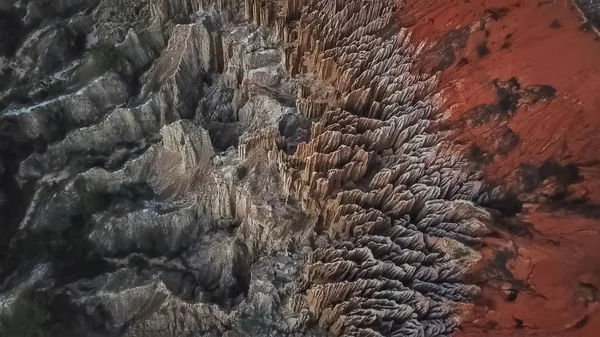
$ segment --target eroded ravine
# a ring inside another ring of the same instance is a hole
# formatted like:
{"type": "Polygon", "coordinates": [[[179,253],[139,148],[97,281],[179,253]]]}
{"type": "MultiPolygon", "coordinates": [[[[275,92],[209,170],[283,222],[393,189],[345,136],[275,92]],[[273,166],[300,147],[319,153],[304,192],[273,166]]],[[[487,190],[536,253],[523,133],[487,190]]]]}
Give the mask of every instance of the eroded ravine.
{"type": "Polygon", "coordinates": [[[435,129],[439,123],[441,97],[436,92],[437,76],[419,73],[416,65],[421,47],[411,44],[409,31],[400,28],[396,21],[395,2],[341,2],[317,1],[301,9],[298,24],[298,44],[291,57],[304,56],[301,68],[310,72],[320,84],[330,88],[325,107],[321,103],[321,88],[308,85],[300,89],[305,108],[299,110],[314,119],[310,142],[300,144],[295,156],[289,157],[280,151],[276,156],[287,190],[299,198],[305,208],[317,214],[325,239],[309,257],[295,306],[306,307],[316,321],[334,335],[411,336],[439,336],[451,334],[460,322],[456,303],[469,301],[477,288],[461,283],[462,274],[477,255],[464,245],[476,243],[491,216],[472,202],[489,197],[477,175],[465,160],[455,154],[461,151],[444,141],[444,133],[435,129]],[[316,106],[311,105],[314,96],[316,106]]]}

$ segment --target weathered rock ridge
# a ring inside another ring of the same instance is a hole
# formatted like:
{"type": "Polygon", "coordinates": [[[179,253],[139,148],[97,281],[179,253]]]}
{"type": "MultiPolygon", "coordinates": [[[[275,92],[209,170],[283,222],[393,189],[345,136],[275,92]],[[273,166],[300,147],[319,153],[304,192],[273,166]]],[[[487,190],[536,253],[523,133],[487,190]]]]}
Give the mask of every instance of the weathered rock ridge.
{"type": "Polygon", "coordinates": [[[283,152],[272,151],[269,157],[277,162],[288,193],[296,196],[307,209],[318,217],[324,240],[309,256],[294,305],[306,309],[320,325],[334,335],[387,336],[438,336],[451,334],[459,322],[456,302],[467,301],[477,289],[460,283],[466,265],[456,260],[459,249],[467,260],[476,256],[462,243],[475,243],[486,230],[484,222],[491,220],[489,214],[472,202],[486,197],[482,184],[467,162],[454,154],[459,151],[443,141],[443,134],[435,130],[439,115],[440,97],[436,93],[437,77],[418,73],[415,64],[420,48],[410,44],[410,32],[399,28],[395,21],[396,8],[394,1],[337,3],[325,1],[315,1],[302,8],[297,27],[298,43],[290,53],[292,61],[303,54],[301,65],[291,65],[290,72],[308,72],[325,90],[300,83],[298,110],[314,120],[310,142],[299,144],[297,152],[291,158],[283,152]]]}
{"type": "Polygon", "coordinates": [[[2,154],[2,179],[0,331],[3,336],[45,335],[52,336],[317,335],[317,330],[295,323],[297,314],[286,306],[315,222],[285,196],[276,169],[255,156],[246,161],[239,160],[237,144],[258,137],[265,129],[278,131],[280,119],[288,119],[288,144],[309,122],[294,115],[295,82],[282,69],[279,48],[269,31],[244,23],[241,3],[222,1],[69,1],[51,4],[45,1],[25,1],[2,6],[3,15],[21,24],[22,37],[1,36],[12,49],[1,55],[3,82],[1,98],[2,154]],[[47,53],[41,46],[51,45],[57,49],[47,53]]]}

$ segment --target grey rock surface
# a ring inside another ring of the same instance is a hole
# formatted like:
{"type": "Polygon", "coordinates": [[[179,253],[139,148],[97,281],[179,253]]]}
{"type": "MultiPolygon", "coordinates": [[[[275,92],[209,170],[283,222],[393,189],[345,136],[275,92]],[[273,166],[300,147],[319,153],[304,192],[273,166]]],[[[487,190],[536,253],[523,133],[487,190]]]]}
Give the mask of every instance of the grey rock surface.
{"type": "Polygon", "coordinates": [[[298,323],[298,315],[287,306],[311,236],[314,220],[285,198],[277,170],[263,158],[241,163],[237,151],[238,137],[278,125],[283,115],[296,113],[288,104],[294,92],[293,82],[283,69],[282,56],[276,43],[268,42],[270,32],[239,20],[240,4],[217,1],[45,1],[2,2],[2,16],[17,25],[22,35],[8,39],[1,34],[0,72],[6,81],[0,88],[0,166],[1,184],[0,295],[0,335],[12,337],[31,335],[58,336],[317,336],[321,333],[298,323]],[[287,83],[287,98],[281,99],[282,83],[287,83]]]}

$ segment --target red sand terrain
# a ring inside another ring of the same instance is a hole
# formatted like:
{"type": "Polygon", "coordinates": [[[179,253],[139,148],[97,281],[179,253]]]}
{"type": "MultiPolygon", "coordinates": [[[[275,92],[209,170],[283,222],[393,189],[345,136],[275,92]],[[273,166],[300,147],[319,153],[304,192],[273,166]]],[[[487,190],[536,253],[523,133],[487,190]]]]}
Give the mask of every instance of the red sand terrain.
{"type": "Polygon", "coordinates": [[[423,69],[442,72],[442,87],[447,101],[447,116],[454,129],[459,129],[455,141],[467,145],[466,155],[483,171],[488,182],[506,186],[516,198],[504,201],[502,213],[492,225],[494,230],[481,249],[484,258],[471,274],[472,281],[483,288],[473,314],[465,319],[457,336],[600,336],[600,235],[600,63],[600,38],[570,0],[423,0],[410,2],[400,13],[402,25],[412,28],[415,41],[428,41],[432,46],[423,58],[423,69]]]}

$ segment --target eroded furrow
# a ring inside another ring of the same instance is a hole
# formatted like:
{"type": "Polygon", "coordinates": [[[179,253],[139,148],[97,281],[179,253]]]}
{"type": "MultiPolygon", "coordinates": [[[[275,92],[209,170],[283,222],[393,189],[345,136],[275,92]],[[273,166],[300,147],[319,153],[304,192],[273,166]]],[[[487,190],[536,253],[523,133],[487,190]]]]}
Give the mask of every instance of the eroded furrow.
{"type": "Polygon", "coordinates": [[[458,254],[442,247],[448,242],[459,251],[464,244],[476,243],[486,231],[485,223],[491,219],[488,212],[472,203],[482,192],[483,184],[467,163],[434,127],[439,121],[441,98],[437,92],[438,76],[418,73],[415,66],[421,47],[410,42],[410,32],[391,25],[397,6],[394,1],[355,1],[306,1],[294,30],[298,36],[292,56],[297,62],[290,70],[312,75],[318,82],[335,89],[326,107],[310,106],[313,96],[317,106],[321,103],[319,89],[312,87],[300,92],[304,105],[299,105],[300,112],[314,119],[310,142],[299,144],[297,152],[291,157],[281,152],[270,156],[277,162],[288,192],[300,199],[304,207],[318,215],[329,247],[318,248],[310,255],[303,276],[305,282],[295,299],[297,308],[305,307],[319,324],[335,335],[370,336],[449,336],[459,323],[454,303],[468,301],[477,289],[461,282],[464,266],[457,263],[458,254]]]}

